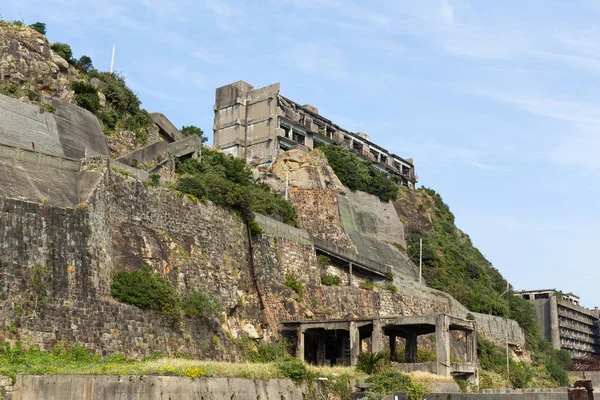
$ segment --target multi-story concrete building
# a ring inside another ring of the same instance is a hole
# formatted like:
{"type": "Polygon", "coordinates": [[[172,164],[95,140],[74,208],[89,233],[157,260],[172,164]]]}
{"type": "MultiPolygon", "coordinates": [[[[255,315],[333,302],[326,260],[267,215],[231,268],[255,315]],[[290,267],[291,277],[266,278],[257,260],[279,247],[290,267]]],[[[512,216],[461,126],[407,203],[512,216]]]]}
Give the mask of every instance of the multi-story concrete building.
{"type": "Polygon", "coordinates": [[[555,349],[565,349],[571,352],[573,359],[579,359],[589,355],[600,355],[600,335],[599,331],[600,319],[600,312],[597,307],[591,310],[579,305],[579,297],[571,293],[565,294],[554,289],[540,290],[523,291],[517,294],[532,303],[536,311],[538,320],[543,334],[552,344],[555,349]]]}
{"type": "Polygon", "coordinates": [[[352,150],[360,157],[373,163],[374,167],[386,173],[396,175],[401,184],[414,188],[417,180],[412,159],[405,159],[392,153],[370,141],[369,136],[362,133],[354,133],[340,127],[328,119],[321,116],[316,108],[310,105],[301,105],[281,95],[279,83],[257,89],[245,82],[239,81],[216,89],[214,128],[214,145],[225,152],[244,159],[248,164],[269,166],[280,153],[298,145],[312,149],[319,143],[340,145],[352,150]]]}

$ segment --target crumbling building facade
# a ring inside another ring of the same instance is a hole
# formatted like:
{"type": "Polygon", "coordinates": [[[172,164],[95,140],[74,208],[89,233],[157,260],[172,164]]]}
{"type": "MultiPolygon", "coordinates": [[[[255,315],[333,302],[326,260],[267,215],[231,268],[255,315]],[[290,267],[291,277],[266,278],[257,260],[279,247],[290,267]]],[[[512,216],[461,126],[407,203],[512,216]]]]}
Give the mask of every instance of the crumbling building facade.
{"type": "Polygon", "coordinates": [[[279,83],[257,89],[245,82],[239,81],[216,89],[216,93],[214,127],[214,145],[225,152],[246,160],[250,165],[269,166],[280,153],[299,145],[311,149],[320,144],[333,144],[345,147],[355,152],[360,158],[370,161],[377,170],[396,176],[399,184],[414,188],[418,179],[416,175],[412,159],[398,156],[370,141],[369,136],[363,133],[352,133],[320,115],[317,109],[310,105],[301,105],[281,95],[279,83]]]}
{"type": "Polygon", "coordinates": [[[600,319],[600,312],[597,307],[592,310],[582,307],[579,303],[579,297],[571,293],[565,294],[554,289],[534,290],[518,292],[518,295],[531,302],[535,309],[542,333],[555,349],[567,349],[571,354],[573,359],[580,359],[590,355],[600,355],[600,335],[599,331],[600,319]]]}

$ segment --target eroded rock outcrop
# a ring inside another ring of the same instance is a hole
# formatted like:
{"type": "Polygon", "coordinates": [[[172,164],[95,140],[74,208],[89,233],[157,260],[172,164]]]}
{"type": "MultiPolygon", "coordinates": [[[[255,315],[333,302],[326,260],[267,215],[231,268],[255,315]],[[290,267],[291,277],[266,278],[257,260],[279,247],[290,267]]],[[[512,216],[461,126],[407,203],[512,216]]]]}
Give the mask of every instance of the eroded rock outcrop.
{"type": "MultiPolygon", "coordinates": [[[[65,60],[52,51],[50,42],[45,36],[28,27],[0,21],[0,81],[5,84],[14,84],[21,88],[31,90],[39,94],[45,94],[67,101],[72,101],[74,93],[70,88],[70,83],[78,76],[78,71],[65,60]]],[[[23,96],[23,100],[27,100],[27,96],[23,96]]]]}

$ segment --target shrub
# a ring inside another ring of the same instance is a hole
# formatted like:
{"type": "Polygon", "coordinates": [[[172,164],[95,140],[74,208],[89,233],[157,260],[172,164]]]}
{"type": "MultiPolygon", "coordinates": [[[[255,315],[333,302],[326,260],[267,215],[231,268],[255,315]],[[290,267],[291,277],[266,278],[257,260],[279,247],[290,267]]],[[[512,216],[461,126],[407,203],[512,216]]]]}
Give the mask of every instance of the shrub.
{"type": "Polygon", "coordinates": [[[254,219],[254,212],[273,217],[293,226],[297,226],[297,217],[295,209],[290,202],[283,199],[280,195],[273,193],[265,183],[254,183],[250,169],[242,160],[220,152],[203,148],[201,159],[190,159],[177,163],[177,171],[180,176],[176,189],[184,193],[192,195],[199,199],[207,199],[216,204],[234,210],[248,223],[254,219]]]}
{"type": "Polygon", "coordinates": [[[256,363],[268,363],[283,360],[290,358],[289,350],[288,350],[291,345],[287,338],[277,343],[270,344],[262,343],[258,343],[246,337],[236,340],[241,347],[243,357],[246,361],[256,363]]]}
{"type": "Polygon", "coordinates": [[[35,91],[31,90],[27,90],[27,96],[30,101],[37,101],[39,98],[39,96],[35,91]]]}
{"type": "Polygon", "coordinates": [[[326,286],[340,285],[341,283],[341,279],[339,276],[331,274],[324,274],[322,275],[321,276],[321,283],[326,286]]]}
{"type": "Polygon", "coordinates": [[[75,67],[80,71],[84,73],[88,73],[90,71],[94,68],[93,65],[91,58],[89,56],[83,55],[75,63],[75,67]]]}
{"type": "Polygon", "coordinates": [[[378,372],[366,379],[366,383],[371,383],[367,390],[369,399],[379,399],[397,392],[408,392],[408,391],[412,385],[412,380],[409,376],[393,369],[385,369],[378,372]]]}
{"type": "Polygon", "coordinates": [[[181,302],[176,288],[159,273],[153,273],[151,267],[146,265],[139,269],[132,271],[119,271],[113,278],[111,284],[111,295],[120,301],[146,309],[151,309],[159,311],[173,321],[179,320],[180,316],[181,302]]]}
{"type": "Polygon", "coordinates": [[[334,145],[323,145],[319,147],[325,155],[329,164],[342,183],[352,190],[360,190],[377,196],[383,201],[396,200],[398,195],[398,187],[388,175],[374,168],[370,162],[361,160],[358,156],[351,151],[342,147],[334,145]]]}
{"type": "MultiPolygon", "coordinates": [[[[149,180],[148,184],[153,187],[158,187],[160,183],[160,175],[156,173],[152,173],[154,174],[150,174],[149,180]]],[[[133,160],[136,161],[136,166],[137,164],[137,160],[133,160]]],[[[133,167],[133,162],[132,165],[133,167]]]]}
{"type": "Polygon", "coordinates": [[[44,35],[46,34],[46,24],[41,22],[37,22],[28,26],[30,27],[41,34],[44,35]]]}
{"type": "Polygon", "coordinates": [[[399,290],[398,289],[391,281],[387,281],[385,284],[385,289],[391,291],[389,292],[395,293],[399,290]]]}
{"type": "Polygon", "coordinates": [[[118,114],[113,109],[109,107],[105,107],[101,115],[101,119],[105,126],[112,130],[113,129],[115,129],[119,118],[118,114]]]}
{"type": "Polygon", "coordinates": [[[181,133],[186,137],[194,135],[198,135],[201,139],[202,144],[209,140],[208,139],[201,128],[194,126],[183,126],[181,129],[181,133]]]}
{"type": "Polygon", "coordinates": [[[374,284],[371,280],[367,279],[366,279],[359,284],[359,287],[366,290],[373,290],[374,288],[374,284]]]}
{"type": "Polygon", "coordinates": [[[276,365],[279,372],[282,376],[289,378],[297,382],[304,379],[309,379],[310,375],[308,370],[305,364],[301,361],[295,358],[289,358],[282,360],[278,361],[276,365]]]}
{"type": "Polygon", "coordinates": [[[382,351],[373,353],[367,352],[359,354],[356,367],[360,371],[369,374],[369,375],[375,373],[385,367],[389,365],[389,353],[382,351]]]}
{"type": "Polygon", "coordinates": [[[128,114],[134,116],[140,109],[140,100],[127,86],[124,77],[116,73],[100,73],[93,71],[90,74],[91,77],[95,77],[105,82],[108,86],[107,88],[102,90],[106,97],[107,102],[111,104],[116,112],[122,117],[128,114]]]}
{"type": "Polygon", "coordinates": [[[218,314],[222,309],[221,305],[216,297],[207,293],[203,289],[190,291],[183,300],[183,310],[186,315],[201,318],[216,318],[218,314]]]}
{"type": "Polygon", "coordinates": [[[286,278],[285,285],[297,293],[297,295],[301,297],[303,293],[303,287],[301,283],[297,281],[297,279],[294,273],[286,274],[286,278]]]}
{"type": "Polygon", "coordinates": [[[70,64],[74,64],[73,53],[71,48],[69,44],[57,42],[50,46],[54,53],[55,53],[64,59],[70,64]]]}
{"type": "Polygon", "coordinates": [[[123,126],[126,130],[132,131],[136,131],[147,127],[152,124],[152,119],[150,114],[145,109],[141,109],[136,111],[129,117],[124,121],[123,126]]]}
{"type": "Polygon", "coordinates": [[[331,261],[329,257],[323,254],[318,254],[317,257],[317,261],[319,265],[319,266],[324,267],[331,265],[331,261]]]}
{"type": "Polygon", "coordinates": [[[17,98],[21,97],[22,93],[21,89],[19,86],[12,84],[3,84],[1,85],[0,86],[0,94],[11,97],[16,98],[17,98]]]}
{"type": "Polygon", "coordinates": [[[94,113],[100,109],[100,100],[96,88],[89,84],[88,83],[79,81],[80,82],[72,82],[71,87],[75,93],[75,100],[77,105],[94,113]]]}
{"type": "Polygon", "coordinates": [[[45,111],[48,112],[53,113],[57,110],[56,109],[53,105],[46,103],[42,102],[41,104],[40,102],[40,108],[45,111]]]}

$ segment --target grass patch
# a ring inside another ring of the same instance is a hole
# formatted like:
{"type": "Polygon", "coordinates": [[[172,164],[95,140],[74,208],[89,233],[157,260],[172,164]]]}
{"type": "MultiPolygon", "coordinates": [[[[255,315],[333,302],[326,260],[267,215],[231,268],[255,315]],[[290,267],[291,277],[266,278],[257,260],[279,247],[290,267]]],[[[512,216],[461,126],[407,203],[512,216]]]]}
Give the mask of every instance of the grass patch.
{"type": "Polygon", "coordinates": [[[340,285],[341,283],[341,279],[339,276],[331,274],[325,274],[321,275],[321,283],[326,286],[331,286],[340,285]]]}

